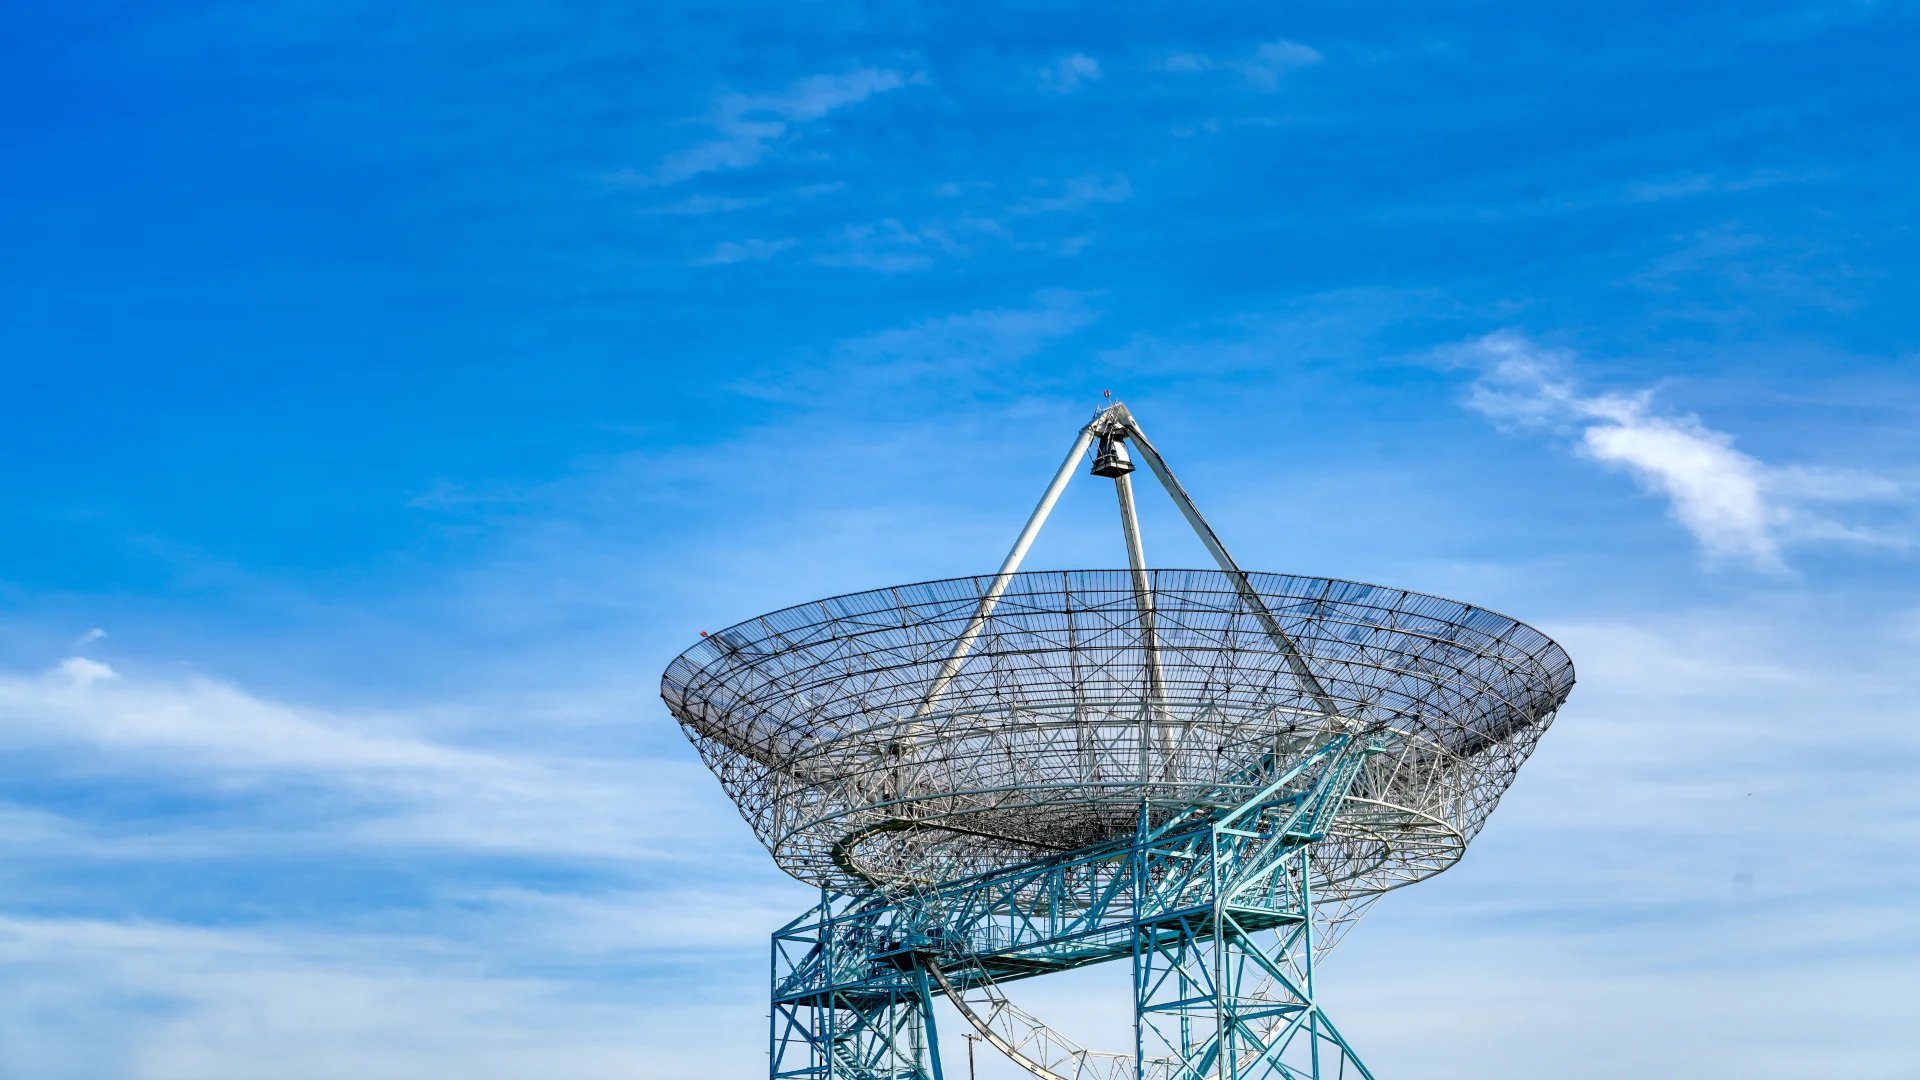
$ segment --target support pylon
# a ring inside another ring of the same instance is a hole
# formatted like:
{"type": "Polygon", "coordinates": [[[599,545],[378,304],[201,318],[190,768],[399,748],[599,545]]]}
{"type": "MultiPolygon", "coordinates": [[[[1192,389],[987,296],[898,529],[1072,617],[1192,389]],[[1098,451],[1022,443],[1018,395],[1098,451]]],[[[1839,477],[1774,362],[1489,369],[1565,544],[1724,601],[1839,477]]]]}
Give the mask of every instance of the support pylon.
{"type": "Polygon", "coordinates": [[[1020,1046],[1072,1046],[1071,1041],[1001,1033],[967,1001],[968,990],[998,994],[997,982],[1132,957],[1136,1025],[1133,1075],[1139,1080],[1373,1080],[1314,998],[1311,853],[1370,749],[1339,735],[1240,805],[1204,823],[1150,829],[1145,807],[1135,838],[905,896],[824,894],[817,908],[775,934],[771,1080],[942,1080],[932,1000],[944,994],[983,1037],[1041,1080],[1091,1080],[1112,1056],[1067,1053],[1055,1059],[1021,1053],[1020,1046]]]}
{"type": "Polygon", "coordinates": [[[1296,920],[1276,930],[1248,931],[1227,905],[1219,905],[1204,923],[1182,918],[1143,931],[1134,962],[1137,1074],[1144,1080],[1370,1080],[1372,1075],[1314,998],[1314,950],[1308,852],[1301,851],[1293,874],[1303,900],[1296,920]]]}

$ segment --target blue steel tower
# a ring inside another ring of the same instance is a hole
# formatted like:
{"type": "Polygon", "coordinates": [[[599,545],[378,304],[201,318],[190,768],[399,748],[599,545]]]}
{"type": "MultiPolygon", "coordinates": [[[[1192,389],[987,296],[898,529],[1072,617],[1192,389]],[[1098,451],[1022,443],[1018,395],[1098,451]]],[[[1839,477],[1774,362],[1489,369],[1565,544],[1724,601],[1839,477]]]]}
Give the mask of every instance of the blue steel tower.
{"type": "Polygon", "coordinates": [[[1317,961],[1380,894],[1445,870],[1460,858],[1573,687],[1572,662],[1554,641],[1506,616],[1437,597],[1346,581],[1242,571],[1124,406],[1111,405],[1083,429],[997,574],[872,590],[781,610],[708,636],[673,662],[662,681],[665,702],[782,869],[820,889],[818,905],[773,934],[771,1080],[943,1080],[934,1000],[945,997],[972,1032],[1042,1080],[1225,1080],[1367,1077],[1371,1074],[1316,998],[1317,961]],[[1135,1045],[1117,1053],[1087,1050],[1015,1005],[1003,988],[1023,980],[1103,962],[1131,969],[1135,1045]],[[1091,473],[1115,482],[1129,569],[1023,572],[1020,565],[1059,495],[1092,451],[1091,473]],[[1214,558],[1213,570],[1148,569],[1134,512],[1133,457],[1143,460],[1214,558]]]}

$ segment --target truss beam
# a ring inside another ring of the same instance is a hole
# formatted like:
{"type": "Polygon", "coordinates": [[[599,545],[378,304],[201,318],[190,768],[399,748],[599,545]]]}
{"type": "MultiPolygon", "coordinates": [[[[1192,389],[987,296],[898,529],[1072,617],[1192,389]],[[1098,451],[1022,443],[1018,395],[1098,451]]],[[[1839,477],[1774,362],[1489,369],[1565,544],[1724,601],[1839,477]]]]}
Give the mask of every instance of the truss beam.
{"type": "Polygon", "coordinates": [[[996,985],[1040,974],[1122,959],[1132,961],[1137,1039],[1131,1067],[1137,1080],[1372,1079],[1313,998],[1314,922],[1309,856],[1372,747],[1338,735],[1240,804],[1203,822],[1150,830],[1143,807],[1141,830],[1128,840],[904,895],[823,893],[819,906],[773,936],[772,1080],[939,1080],[932,999],[944,994],[986,1039],[1043,1080],[1091,1080],[1096,1070],[1112,1075],[1114,1056],[1082,1050],[1033,1021],[1016,1040],[967,1003],[968,992],[986,991],[992,1014],[1013,1022],[996,985]],[[1018,1041],[1043,1048],[1038,1057],[1021,1051],[1018,1041]]]}

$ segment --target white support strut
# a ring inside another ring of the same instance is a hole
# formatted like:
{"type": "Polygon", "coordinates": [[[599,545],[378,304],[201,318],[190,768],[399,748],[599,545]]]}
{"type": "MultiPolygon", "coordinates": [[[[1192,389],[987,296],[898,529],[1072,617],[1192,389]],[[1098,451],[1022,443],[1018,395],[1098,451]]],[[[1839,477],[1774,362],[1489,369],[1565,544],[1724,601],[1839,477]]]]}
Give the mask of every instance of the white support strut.
{"type": "Polygon", "coordinates": [[[987,1042],[1018,1066],[1040,1080],[1171,1080],[1171,1058],[1153,1058],[1137,1064],[1133,1055],[1087,1050],[1008,1000],[988,979],[974,990],[983,1000],[984,1014],[930,957],[922,964],[963,1019],[987,1042]]]}
{"type": "MultiPolygon", "coordinates": [[[[1228,576],[1242,602],[1274,644],[1304,693],[1329,717],[1340,717],[1340,708],[1305,661],[1298,648],[1229,553],[1124,404],[1117,403],[1104,410],[1079,433],[1071,449],[1040,500],[915,713],[917,719],[932,712],[953,681],[1084,454],[1096,436],[1112,434],[1134,445],[1218,566],[1228,576]]],[[[1163,699],[1151,585],[1147,575],[1129,476],[1115,477],[1130,566],[1147,652],[1149,710],[1163,699]]],[[[1143,763],[1148,749],[1142,740],[1143,763]]]]}
{"type": "Polygon", "coordinates": [[[993,1030],[988,1021],[973,1010],[938,965],[930,958],[924,961],[925,968],[934,978],[947,998],[983,1038],[1011,1060],[1041,1080],[1070,1080],[1023,1054],[1009,1041],[993,1030]]]}
{"type": "Polygon", "coordinates": [[[1297,647],[1266,606],[1246,575],[1228,553],[1217,536],[1124,405],[1115,405],[1108,413],[1115,413],[1153,472],[1218,565],[1233,583],[1243,602],[1260,623],[1281,654],[1301,687],[1329,717],[1338,717],[1340,709],[1305,662],[1297,647]]]}
{"type": "MultiPolygon", "coordinates": [[[[1130,473],[1114,476],[1137,611],[1139,616],[1146,678],[1146,699],[1142,707],[1140,742],[1140,780],[1145,781],[1151,778],[1151,734],[1158,727],[1156,721],[1164,706],[1166,695],[1156,631],[1155,602],[1142,544],[1130,473]]],[[[1170,732],[1161,729],[1162,757],[1168,770],[1173,769],[1174,753],[1170,732]]]]}
{"type": "Polygon", "coordinates": [[[1164,700],[1164,686],[1158,652],[1155,624],[1155,607],[1152,589],[1143,551],[1130,476],[1124,474],[1114,478],[1121,515],[1137,609],[1141,618],[1143,642],[1146,649],[1150,701],[1157,704],[1164,700]]]}
{"type": "Polygon", "coordinates": [[[1081,430],[1073,445],[1011,549],[965,630],[955,644],[939,675],[933,683],[915,715],[920,718],[931,712],[959,671],[972,646],[1011,580],[1093,439],[1093,425],[1081,430]]]}

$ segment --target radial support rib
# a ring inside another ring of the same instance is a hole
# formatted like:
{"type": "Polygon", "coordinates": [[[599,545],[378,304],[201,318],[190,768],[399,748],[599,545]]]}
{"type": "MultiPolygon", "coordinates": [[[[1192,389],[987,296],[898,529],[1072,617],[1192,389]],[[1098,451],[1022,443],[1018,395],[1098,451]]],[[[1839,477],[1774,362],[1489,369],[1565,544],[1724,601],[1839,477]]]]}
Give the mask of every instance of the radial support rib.
{"type": "Polygon", "coordinates": [[[1118,411],[1117,419],[1124,424],[1131,442],[1138,448],[1148,465],[1221,569],[1234,584],[1242,601],[1261,624],[1304,691],[1329,716],[1339,716],[1340,709],[1311,670],[1297,646],[1281,627],[1250,582],[1245,572],[1240,569],[1137,423],[1119,404],[1109,412],[1118,411]]]}
{"type": "Polygon", "coordinates": [[[1070,479],[1093,438],[1093,426],[1081,429],[1073,445],[1005,559],[988,591],[982,597],[974,615],[957,641],[915,715],[924,716],[933,710],[956,675],[988,619],[1070,479]]]}

